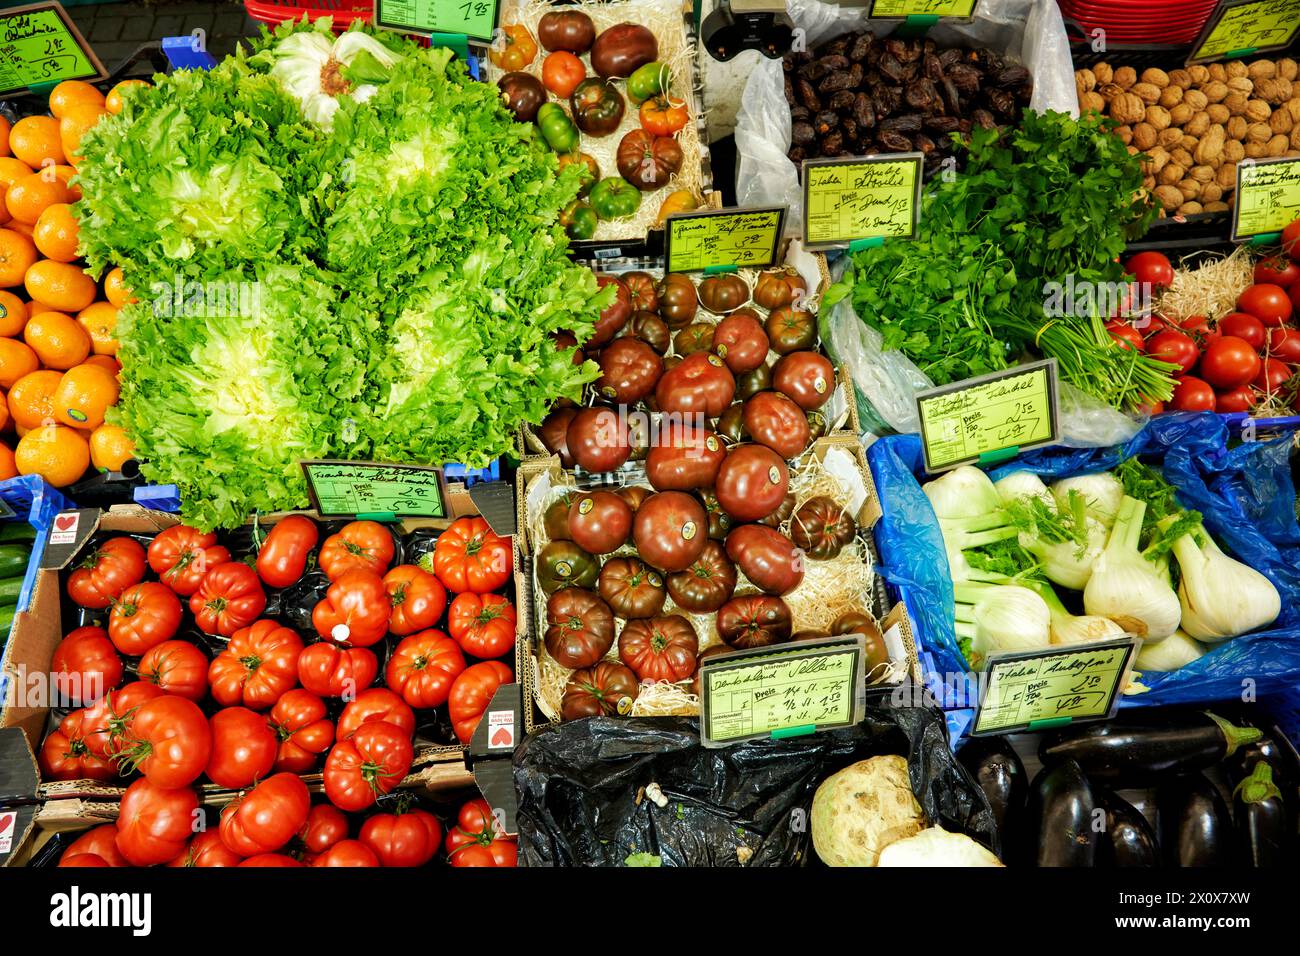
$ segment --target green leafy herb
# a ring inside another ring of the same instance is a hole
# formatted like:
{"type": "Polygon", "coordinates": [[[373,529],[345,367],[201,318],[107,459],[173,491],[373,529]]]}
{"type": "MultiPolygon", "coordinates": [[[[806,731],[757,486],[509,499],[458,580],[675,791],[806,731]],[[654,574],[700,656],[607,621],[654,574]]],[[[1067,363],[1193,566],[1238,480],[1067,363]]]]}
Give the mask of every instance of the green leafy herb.
{"type": "Polygon", "coordinates": [[[624,861],[624,865],[628,867],[662,867],[662,861],[661,856],[644,852],[630,854],[624,861]]]}

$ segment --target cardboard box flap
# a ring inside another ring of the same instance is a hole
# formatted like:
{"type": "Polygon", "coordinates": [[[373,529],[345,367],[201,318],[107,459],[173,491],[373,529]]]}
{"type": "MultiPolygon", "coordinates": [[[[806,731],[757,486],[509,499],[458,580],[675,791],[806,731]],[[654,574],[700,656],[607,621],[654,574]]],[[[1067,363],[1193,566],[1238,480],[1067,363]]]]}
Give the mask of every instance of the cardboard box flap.
{"type": "Polygon", "coordinates": [[[473,757],[498,756],[511,753],[521,737],[521,719],[522,707],[521,686],[518,682],[499,686],[470,740],[469,752],[473,757]]]}
{"type": "Polygon", "coordinates": [[[20,804],[38,802],[39,776],[36,760],[25,735],[19,727],[0,729],[0,805],[10,806],[20,804]]]}
{"type": "Polygon", "coordinates": [[[518,799],[513,780],[513,766],[511,758],[502,758],[475,761],[473,769],[473,779],[503,830],[510,835],[517,835],[517,819],[518,799]]]}
{"type": "Polygon", "coordinates": [[[495,534],[502,536],[513,536],[516,532],[516,527],[513,490],[510,484],[504,481],[479,482],[468,487],[468,494],[473,503],[495,534]]]}

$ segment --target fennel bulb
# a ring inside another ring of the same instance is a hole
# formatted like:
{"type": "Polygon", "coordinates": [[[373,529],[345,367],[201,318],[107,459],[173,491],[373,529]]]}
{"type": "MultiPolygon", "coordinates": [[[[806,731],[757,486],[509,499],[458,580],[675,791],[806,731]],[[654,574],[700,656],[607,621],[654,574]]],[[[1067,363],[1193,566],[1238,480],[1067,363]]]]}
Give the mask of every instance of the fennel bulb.
{"type": "MultiPolygon", "coordinates": [[[[1206,531],[1183,534],[1173,543],[1172,550],[1181,572],[1178,594],[1182,612],[1182,627],[1191,638],[1212,642],[1224,640],[1270,625],[1280,613],[1280,597],[1272,582],[1260,572],[1225,555],[1206,531]]],[[[1158,526],[1166,529],[1176,518],[1170,517],[1161,521],[1158,526]]]]}
{"type": "Polygon", "coordinates": [[[1138,653],[1135,664],[1137,671],[1164,672],[1176,670],[1193,662],[1206,653],[1206,648],[1180,629],[1164,640],[1154,643],[1144,643],[1138,653]]]}
{"type": "Polygon", "coordinates": [[[387,72],[401,57],[364,32],[350,31],[338,37],[316,31],[300,31],[290,35],[270,50],[274,60],[270,72],[300,104],[307,120],[325,130],[331,130],[334,116],[339,106],[338,96],[349,95],[361,103],[378,91],[376,83],[386,78],[387,72]]]}
{"type": "Polygon", "coordinates": [[[1062,479],[1050,485],[1050,491],[1062,511],[1068,508],[1069,492],[1075,491],[1082,495],[1086,503],[1088,515],[1098,521],[1109,531],[1116,519],[1124,491],[1121,482],[1110,473],[1103,472],[1062,479]]]}
{"type": "Polygon", "coordinates": [[[1073,541],[1049,541],[1042,537],[1022,532],[1019,537],[1019,544],[1041,561],[1042,572],[1050,581],[1073,590],[1083,590],[1092,576],[1094,564],[1104,549],[1107,539],[1106,528],[1094,518],[1088,517],[1085,524],[1087,543],[1082,549],[1073,541]]]}
{"type": "Polygon", "coordinates": [[[957,633],[971,640],[971,664],[978,669],[989,655],[1003,652],[1040,649],[1050,645],[1050,612],[1044,600],[1031,589],[1017,585],[984,584],[967,582],[955,585],[957,633]]]}
{"type": "Polygon", "coordinates": [[[1124,495],[1105,548],[1093,564],[1092,573],[1084,589],[1084,606],[1086,613],[1110,618],[1130,633],[1152,641],[1163,639],[1177,630],[1182,613],[1178,597],[1157,565],[1146,558],[1139,549],[1145,503],[1124,495]]]}
{"type": "Polygon", "coordinates": [[[1022,470],[1013,472],[993,484],[1005,504],[1024,498],[1041,498],[1047,505],[1053,505],[1054,501],[1051,493],[1038,475],[1029,471],[1022,470]]]}
{"type": "Polygon", "coordinates": [[[1126,633],[1123,627],[1108,618],[1094,615],[1073,615],[1064,606],[1050,585],[1030,583],[1029,587],[1042,598],[1049,610],[1051,643],[1055,645],[1090,643],[1124,637],[1126,633]]]}
{"type": "Polygon", "coordinates": [[[1002,505],[1002,499],[991,481],[983,471],[965,464],[925,484],[922,489],[928,497],[938,518],[970,518],[979,517],[999,509],[1002,505]]]}
{"type": "Polygon", "coordinates": [[[973,839],[963,834],[947,831],[937,826],[925,829],[916,835],[892,842],[880,853],[877,866],[884,867],[1000,867],[1004,865],[997,856],[973,839]]]}

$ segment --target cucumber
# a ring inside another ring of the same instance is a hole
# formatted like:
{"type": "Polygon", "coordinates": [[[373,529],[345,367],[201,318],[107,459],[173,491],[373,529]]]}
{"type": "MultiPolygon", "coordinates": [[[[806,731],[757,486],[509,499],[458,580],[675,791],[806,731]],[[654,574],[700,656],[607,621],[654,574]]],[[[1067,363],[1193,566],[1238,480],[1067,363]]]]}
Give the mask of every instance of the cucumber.
{"type": "Polygon", "coordinates": [[[30,541],[35,540],[36,530],[33,526],[23,521],[15,520],[0,522],[0,543],[30,541]]]}
{"type": "Polygon", "coordinates": [[[24,579],[22,576],[0,579],[0,607],[14,606],[18,602],[24,579]]]}
{"type": "Polygon", "coordinates": [[[20,544],[11,543],[7,544],[0,544],[0,579],[24,574],[30,558],[31,550],[28,546],[20,544]]]}
{"type": "MultiPolygon", "coordinates": [[[[16,613],[16,607],[12,606],[0,607],[0,638],[7,638],[16,613]]],[[[5,642],[0,639],[0,646],[5,642]]]]}

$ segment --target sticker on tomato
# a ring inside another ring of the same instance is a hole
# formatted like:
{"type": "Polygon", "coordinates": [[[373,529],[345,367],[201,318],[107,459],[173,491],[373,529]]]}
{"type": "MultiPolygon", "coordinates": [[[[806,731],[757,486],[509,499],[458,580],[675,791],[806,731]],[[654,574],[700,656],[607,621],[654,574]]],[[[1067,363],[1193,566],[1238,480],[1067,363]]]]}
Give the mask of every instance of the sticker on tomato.
{"type": "Polygon", "coordinates": [[[781,477],[781,473],[777,466],[774,465],[769,468],[768,476],[771,484],[776,485],[780,483],[781,477]]]}
{"type": "Polygon", "coordinates": [[[683,539],[689,541],[695,537],[697,532],[697,527],[695,521],[688,521],[682,526],[681,533],[683,539]]]}
{"type": "Polygon", "coordinates": [[[627,716],[631,714],[634,701],[630,696],[624,696],[618,700],[616,707],[617,713],[621,716],[627,716]]]}
{"type": "Polygon", "coordinates": [[[591,498],[586,498],[580,502],[578,509],[579,514],[584,515],[588,514],[594,506],[593,502],[591,498]]]}
{"type": "Polygon", "coordinates": [[[720,447],[720,443],[717,437],[713,435],[709,435],[706,439],[705,443],[706,449],[712,452],[717,452],[720,447]]]}

